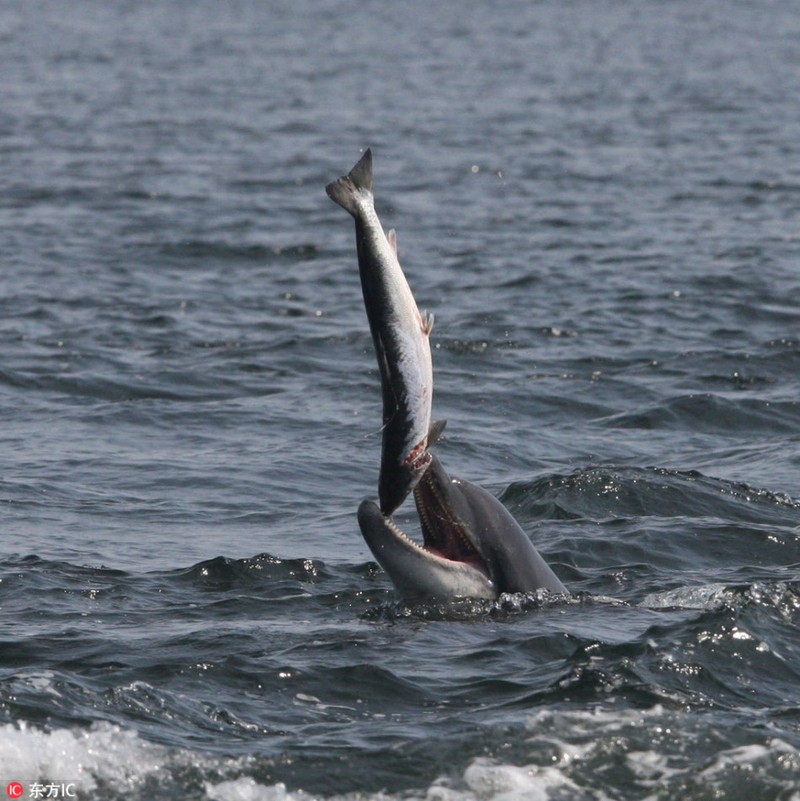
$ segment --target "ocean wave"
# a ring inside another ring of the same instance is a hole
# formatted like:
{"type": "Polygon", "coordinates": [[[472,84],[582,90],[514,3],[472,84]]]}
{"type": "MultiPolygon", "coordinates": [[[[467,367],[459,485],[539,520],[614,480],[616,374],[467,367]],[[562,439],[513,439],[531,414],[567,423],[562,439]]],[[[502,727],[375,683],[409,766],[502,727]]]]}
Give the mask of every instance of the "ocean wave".
{"type": "Polygon", "coordinates": [[[599,465],[579,468],[570,473],[547,475],[535,480],[512,482],[500,497],[513,510],[533,519],[567,520],[571,519],[618,520],[635,517],[692,519],[701,518],[769,524],[792,528],[800,523],[800,502],[787,494],[738,482],[707,476],[696,470],[684,471],[658,467],[641,468],[632,466],[599,465]]]}
{"type": "Polygon", "coordinates": [[[48,731],[24,725],[0,727],[0,764],[6,769],[3,775],[28,787],[35,782],[70,785],[80,799],[153,799],[187,797],[211,801],[450,801],[554,801],[565,799],[591,801],[671,797],[700,801],[709,797],[796,798],[800,750],[786,735],[743,726],[735,714],[711,725],[710,714],[691,715],[657,705],[642,710],[551,710],[534,712],[528,719],[513,761],[475,755],[464,770],[402,792],[312,792],[268,779],[269,761],[256,758],[231,758],[150,743],[128,729],[100,722],[84,730],[59,729],[48,731]],[[608,775],[608,764],[620,765],[614,779],[608,775]],[[598,787],[597,772],[608,776],[604,788],[598,787]]]}

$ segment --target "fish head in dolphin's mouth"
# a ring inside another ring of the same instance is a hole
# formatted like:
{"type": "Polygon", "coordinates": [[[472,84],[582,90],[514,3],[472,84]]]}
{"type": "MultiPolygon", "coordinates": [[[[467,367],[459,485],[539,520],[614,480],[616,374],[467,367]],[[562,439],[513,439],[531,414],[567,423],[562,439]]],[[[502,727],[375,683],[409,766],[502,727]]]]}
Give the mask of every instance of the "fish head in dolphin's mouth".
{"type": "Polygon", "coordinates": [[[427,440],[422,440],[409,454],[402,462],[398,463],[390,449],[384,447],[379,482],[379,493],[380,507],[384,515],[391,515],[405,501],[407,497],[415,488],[430,464],[432,455],[427,451],[427,440]]]}
{"type": "Polygon", "coordinates": [[[429,452],[429,465],[414,489],[414,497],[421,524],[425,550],[439,557],[471,566],[491,578],[491,572],[479,548],[473,531],[465,520],[469,516],[459,512],[465,511],[458,480],[454,480],[447,474],[438,458],[429,452]]]}

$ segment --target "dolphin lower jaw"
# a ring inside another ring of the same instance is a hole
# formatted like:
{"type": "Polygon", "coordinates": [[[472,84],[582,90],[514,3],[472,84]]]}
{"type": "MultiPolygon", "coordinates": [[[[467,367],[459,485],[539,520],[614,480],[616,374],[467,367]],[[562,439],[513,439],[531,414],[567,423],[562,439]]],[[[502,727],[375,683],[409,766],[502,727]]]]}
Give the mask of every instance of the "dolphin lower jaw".
{"type": "Polygon", "coordinates": [[[358,510],[358,519],[362,534],[376,559],[390,577],[400,594],[405,598],[455,597],[496,598],[498,593],[483,564],[474,562],[471,554],[465,562],[444,554],[458,555],[456,550],[440,539],[434,542],[429,536],[424,545],[420,545],[407,536],[389,517],[385,517],[375,503],[369,500],[364,500],[358,510]]]}

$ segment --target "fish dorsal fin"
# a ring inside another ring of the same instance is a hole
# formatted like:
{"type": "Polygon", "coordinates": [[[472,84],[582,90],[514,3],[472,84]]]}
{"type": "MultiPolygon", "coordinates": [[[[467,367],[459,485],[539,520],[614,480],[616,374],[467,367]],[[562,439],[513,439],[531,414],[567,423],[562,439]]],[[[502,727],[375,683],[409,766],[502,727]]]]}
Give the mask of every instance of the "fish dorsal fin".
{"type": "Polygon", "coordinates": [[[396,258],[397,258],[398,254],[397,249],[397,235],[395,229],[390,229],[387,234],[387,239],[390,247],[396,258]]]}
{"type": "Polygon", "coordinates": [[[440,421],[432,421],[429,427],[427,446],[430,447],[439,441],[442,436],[448,420],[442,420],[440,421]]]}

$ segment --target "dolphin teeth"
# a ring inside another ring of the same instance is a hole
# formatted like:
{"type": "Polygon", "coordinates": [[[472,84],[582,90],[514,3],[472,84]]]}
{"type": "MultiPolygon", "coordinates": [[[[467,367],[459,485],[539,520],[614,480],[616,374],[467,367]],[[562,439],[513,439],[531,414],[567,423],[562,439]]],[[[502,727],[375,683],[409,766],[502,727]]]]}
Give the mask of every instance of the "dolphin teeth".
{"type": "Polygon", "coordinates": [[[435,481],[424,476],[414,492],[426,549],[430,550],[435,546],[436,552],[453,561],[479,560],[483,562],[481,555],[466,533],[462,522],[453,514],[435,481]],[[431,510],[431,504],[427,502],[424,493],[428,491],[435,501],[435,520],[431,510]]]}
{"type": "MultiPolygon", "coordinates": [[[[421,545],[410,537],[396,524],[392,518],[385,518],[386,523],[395,535],[414,548],[425,553],[438,558],[448,559],[437,551],[430,548],[425,545],[421,545]]],[[[447,560],[451,562],[456,560],[447,560]]]]}

